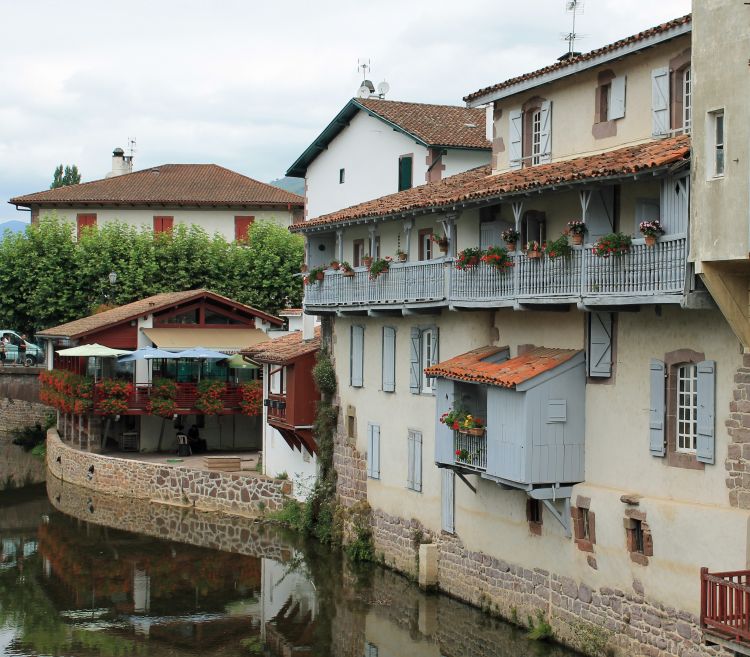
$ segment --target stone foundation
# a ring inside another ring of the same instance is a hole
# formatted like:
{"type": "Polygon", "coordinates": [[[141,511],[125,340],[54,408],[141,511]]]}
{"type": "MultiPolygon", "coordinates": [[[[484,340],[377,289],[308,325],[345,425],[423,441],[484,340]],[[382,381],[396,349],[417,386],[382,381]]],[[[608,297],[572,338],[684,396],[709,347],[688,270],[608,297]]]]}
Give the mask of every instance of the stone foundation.
{"type": "Polygon", "coordinates": [[[55,429],[50,429],[47,440],[47,467],[50,474],[59,479],[88,489],[121,496],[154,500],[191,507],[203,511],[219,511],[236,515],[257,516],[266,511],[278,511],[292,491],[292,483],[287,480],[272,479],[258,473],[233,473],[198,470],[156,463],[151,463],[94,454],[74,449],[61,441],[55,429]]]}

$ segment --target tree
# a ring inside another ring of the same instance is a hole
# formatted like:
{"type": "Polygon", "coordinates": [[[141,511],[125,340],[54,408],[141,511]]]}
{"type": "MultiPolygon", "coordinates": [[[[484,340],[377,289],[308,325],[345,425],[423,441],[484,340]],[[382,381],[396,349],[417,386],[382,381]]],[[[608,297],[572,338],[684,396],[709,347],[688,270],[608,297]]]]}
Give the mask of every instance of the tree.
{"type": "Polygon", "coordinates": [[[81,176],[76,165],[66,165],[64,168],[61,163],[55,170],[52,183],[49,189],[53,189],[68,185],[79,184],[81,180],[81,176]]]}

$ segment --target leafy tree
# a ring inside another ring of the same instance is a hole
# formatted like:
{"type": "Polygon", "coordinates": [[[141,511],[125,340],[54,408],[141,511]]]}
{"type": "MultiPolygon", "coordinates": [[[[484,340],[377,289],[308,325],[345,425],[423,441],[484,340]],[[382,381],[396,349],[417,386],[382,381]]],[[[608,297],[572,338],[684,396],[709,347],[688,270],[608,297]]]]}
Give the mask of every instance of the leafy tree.
{"type": "Polygon", "coordinates": [[[81,175],[76,165],[66,165],[65,167],[61,164],[54,170],[53,181],[49,189],[53,189],[68,185],[78,184],[81,180],[81,175]]]}

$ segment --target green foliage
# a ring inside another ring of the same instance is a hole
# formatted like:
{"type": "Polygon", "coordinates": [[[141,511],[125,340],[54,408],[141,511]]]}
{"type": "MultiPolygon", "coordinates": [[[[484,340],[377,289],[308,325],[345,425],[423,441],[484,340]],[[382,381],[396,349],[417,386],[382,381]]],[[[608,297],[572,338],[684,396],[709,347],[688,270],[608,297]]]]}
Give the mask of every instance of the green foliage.
{"type": "Polygon", "coordinates": [[[0,306],[0,324],[28,333],[85,316],[102,303],[120,305],[158,293],[204,287],[272,314],[287,306],[299,306],[302,298],[302,285],[298,273],[304,251],[302,238],[271,222],[259,221],[252,225],[247,242],[228,242],[220,235],[209,236],[201,227],[176,225],[172,233],[156,233],[113,221],[86,231],[76,240],[73,225],[51,214],[41,218],[39,225],[30,225],[25,232],[7,235],[0,243],[0,286],[3,291],[3,302],[0,306]],[[113,271],[118,275],[116,286],[109,285],[108,274],[113,271]]]}
{"type": "Polygon", "coordinates": [[[607,234],[601,237],[596,241],[592,248],[592,252],[599,257],[608,257],[614,255],[622,255],[629,252],[631,246],[632,240],[630,236],[620,232],[607,234]]]}
{"type": "Polygon", "coordinates": [[[347,544],[345,550],[348,557],[354,561],[359,562],[371,562],[375,560],[375,555],[371,531],[369,527],[362,526],[358,526],[353,540],[347,544]]]}
{"type": "Polygon", "coordinates": [[[68,185],[79,184],[81,180],[81,176],[76,165],[69,165],[63,166],[61,163],[55,170],[53,176],[53,181],[50,186],[50,189],[53,189],[68,185]]]}
{"type": "Polygon", "coordinates": [[[558,257],[568,257],[571,253],[571,248],[568,241],[568,237],[566,235],[562,235],[557,239],[546,244],[545,250],[549,259],[554,259],[558,257]]]}
{"type": "Polygon", "coordinates": [[[612,649],[606,647],[612,636],[612,632],[601,626],[581,621],[576,621],[571,627],[574,638],[575,647],[585,654],[594,657],[612,654],[612,649]]]}
{"type": "Polygon", "coordinates": [[[335,393],[336,389],[336,378],[334,366],[326,349],[321,349],[317,357],[317,362],[313,369],[313,377],[318,388],[321,393],[329,397],[335,393]]]}
{"type": "Polygon", "coordinates": [[[31,451],[31,453],[34,457],[44,461],[46,460],[46,442],[43,442],[36,445],[31,451]]]}
{"type": "Polygon", "coordinates": [[[286,471],[282,471],[282,472],[277,474],[275,478],[278,480],[287,480],[289,479],[289,475],[286,471]]]}
{"type": "Polygon", "coordinates": [[[527,638],[536,641],[545,641],[553,638],[553,631],[551,626],[546,619],[543,612],[540,609],[537,613],[537,621],[535,624],[531,616],[528,617],[530,630],[527,634],[527,638]]]}
{"type": "Polygon", "coordinates": [[[241,648],[248,654],[253,655],[263,655],[263,643],[259,637],[250,637],[252,638],[241,639],[240,644],[241,648]]]}

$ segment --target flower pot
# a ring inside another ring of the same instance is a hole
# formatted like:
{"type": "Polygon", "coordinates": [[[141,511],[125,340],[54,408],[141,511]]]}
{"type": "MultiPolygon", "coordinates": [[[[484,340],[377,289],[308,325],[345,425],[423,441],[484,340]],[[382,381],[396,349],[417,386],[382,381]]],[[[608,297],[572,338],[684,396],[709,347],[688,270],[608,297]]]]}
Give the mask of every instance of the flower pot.
{"type": "Polygon", "coordinates": [[[302,266],[301,264],[300,270],[303,274],[304,273],[308,271],[308,266],[305,264],[303,264],[302,266]]]}
{"type": "Polygon", "coordinates": [[[443,245],[442,244],[438,244],[439,249],[441,253],[445,255],[448,251],[448,246],[447,244],[443,245]]]}
{"type": "Polygon", "coordinates": [[[582,245],[583,241],[583,235],[577,234],[573,234],[571,237],[572,244],[576,246],[578,246],[582,245]]]}
{"type": "Polygon", "coordinates": [[[650,235],[645,235],[644,239],[646,246],[651,247],[655,246],[656,240],[656,236],[650,235]]]}
{"type": "Polygon", "coordinates": [[[465,430],[467,434],[473,436],[483,436],[485,432],[485,428],[473,428],[465,430]]]}
{"type": "Polygon", "coordinates": [[[506,242],[508,252],[515,252],[517,247],[516,242],[506,242]]]}
{"type": "Polygon", "coordinates": [[[372,265],[373,259],[370,257],[363,257],[362,260],[362,264],[363,266],[368,268],[372,265]]]}
{"type": "Polygon", "coordinates": [[[405,253],[398,255],[398,261],[401,262],[406,262],[407,258],[407,254],[405,253]]]}
{"type": "Polygon", "coordinates": [[[543,252],[539,251],[528,251],[526,256],[530,259],[537,259],[541,258],[543,252]]]}
{"type": "Polygon", "coordinates": [[[323,281],[325,276],[323,272],[318,272],[316,275],[316,280],[319,281],[323,281]]]}
{"type": "Polygon", "coordinates": [[[334,261],[330,264],[330,268],[333,270],[339,270],[340,268],[340,263],[334,261]]]}
{"type": "Polygon", "coordinates": [[[346,270],[344,271],[343,272],[343,276],[346,277],[354,277],[355,273],[353,270],[346,270]]]}

